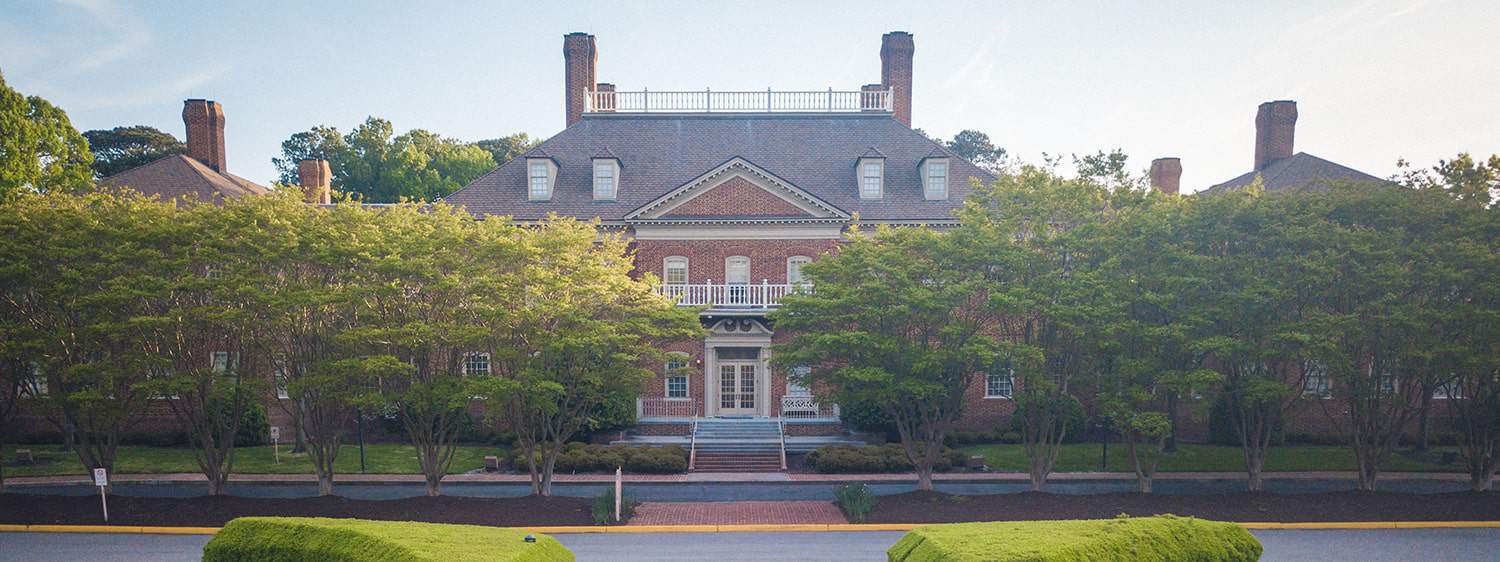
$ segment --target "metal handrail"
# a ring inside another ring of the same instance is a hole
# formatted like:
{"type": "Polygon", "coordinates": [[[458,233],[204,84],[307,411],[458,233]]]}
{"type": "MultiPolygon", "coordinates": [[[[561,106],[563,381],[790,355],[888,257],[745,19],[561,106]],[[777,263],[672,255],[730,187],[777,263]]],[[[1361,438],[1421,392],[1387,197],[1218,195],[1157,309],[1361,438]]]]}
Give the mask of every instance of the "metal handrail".
{"type": "Polygon", "coordinates": [[[780,462],[781,470],[787,470],[786,450],[785,431],[785,419],[778,417],[778,421],[780,441],[780,462]]]}
{"type": "Polygon", "coordinates": [[[764,91],[714,91],[710,89],[699,91],[594,91],[585,89],[585,113],[703,113],[726,112],[742,113],[849,112],[893,112],[893,89],[871,90],[777,91],[768,88],[764,91]]]}
{"type": "MultiPolygon", "coordinates": [[[[696,429],[698,425],[698,416],[694,415],[691,427],[690,442],[690,446],[689,471],[696,469],[695,468],[696,456],[696,429]]],[[[695,415],[696,413],[696,406],[695,408],[695,415]]]]}

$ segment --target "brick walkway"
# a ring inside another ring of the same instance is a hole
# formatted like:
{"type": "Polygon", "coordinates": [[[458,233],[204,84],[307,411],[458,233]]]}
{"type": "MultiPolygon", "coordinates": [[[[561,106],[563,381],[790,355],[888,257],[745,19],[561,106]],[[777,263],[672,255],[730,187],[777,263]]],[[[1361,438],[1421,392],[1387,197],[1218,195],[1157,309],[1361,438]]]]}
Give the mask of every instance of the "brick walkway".
{"type": "Polygon", "coordinates": [[[830,501],[745,501],[741,502],[646,502],[637,507],[636,514],[627,525],[718,525],[741,524],[843,524],[847,522],[842,514],[830,501]]]}

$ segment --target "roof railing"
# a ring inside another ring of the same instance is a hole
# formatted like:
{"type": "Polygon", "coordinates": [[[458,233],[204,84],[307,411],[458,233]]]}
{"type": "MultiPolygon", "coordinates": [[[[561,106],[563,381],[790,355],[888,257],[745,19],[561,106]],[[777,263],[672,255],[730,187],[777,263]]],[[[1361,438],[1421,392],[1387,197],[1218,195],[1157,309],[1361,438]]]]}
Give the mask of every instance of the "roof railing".
{"type": "Polygon", "coordinates": [[[774,91],[768,88],[764,91],[714,91],[707,89],[700,91],[595,91],[585,90],[586,113],[804,113],[833,112],[837,113],[892,112],[893,93],[890,89],[878,90],[774,91]]]}

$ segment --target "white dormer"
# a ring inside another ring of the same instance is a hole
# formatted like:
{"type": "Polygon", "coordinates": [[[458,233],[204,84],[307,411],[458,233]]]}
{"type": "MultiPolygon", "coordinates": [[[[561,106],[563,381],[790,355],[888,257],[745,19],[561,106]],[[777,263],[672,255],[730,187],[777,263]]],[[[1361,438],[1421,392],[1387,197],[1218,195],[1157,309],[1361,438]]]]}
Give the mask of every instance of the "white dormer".
{"type": "Polygon", "coordinates": [[[606,149],[600,153],[595,155],[592,160],[593,177],[593,200],[598,201],[613,201],[617,198],[621,168],[619,159],[606,149]]]}
{"type": "Polygon", "coordinates": [[[871,146],[856,162],[856,180],[860,199],[867,200],[877,200],[883,198],[885,157],[882,153],[871,146]]]}
{"type": "Polygon", "coordinates": [[[950,159],[945,154],[939,153],[923,159],[919,167],[919,172],[922,180],[924,199],[929,200],[948,200],[949,188],[950,159]]]}
{"type": "Polygon", "coordinates": [[[528,199],[534,201],[546,201],[551,199],[559,167],[553,159],[543,156],[530,156],[526,158],[528,184],[528,199]]]}

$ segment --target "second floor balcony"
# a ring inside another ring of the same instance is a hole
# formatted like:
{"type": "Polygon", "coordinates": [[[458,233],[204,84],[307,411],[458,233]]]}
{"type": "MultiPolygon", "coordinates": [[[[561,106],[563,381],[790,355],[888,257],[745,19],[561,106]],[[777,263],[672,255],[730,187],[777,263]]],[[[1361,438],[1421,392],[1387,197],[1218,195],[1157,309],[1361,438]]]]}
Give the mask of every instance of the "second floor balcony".
{"type": "Polygon", "coordinates": [[[711,282],[694,284],[665,284],[656,286],[656,292],[676,301],[679,306],[707,306],[710,310],[723,311],[732,311],[739,310],[752,311],[769,309],[779,307],[783,298],[787,295],[797,292],[809,292],[813,289],[809,283],[783,283],[773,284],[764,280],[759,283],[715,283],[711,282]]]}

